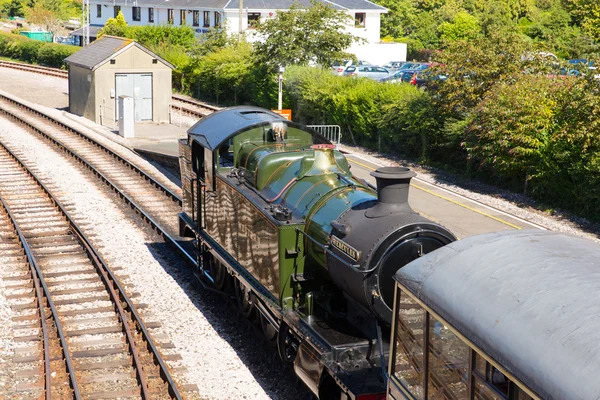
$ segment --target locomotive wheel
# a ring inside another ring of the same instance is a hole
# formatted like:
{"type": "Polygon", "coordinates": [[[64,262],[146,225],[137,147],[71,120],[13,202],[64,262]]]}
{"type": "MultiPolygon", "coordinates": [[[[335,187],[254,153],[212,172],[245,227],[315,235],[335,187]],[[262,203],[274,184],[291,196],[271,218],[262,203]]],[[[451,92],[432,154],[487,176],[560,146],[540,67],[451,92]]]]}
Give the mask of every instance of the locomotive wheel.
{"type": "Polygon", "coordinates": [[[252,320],[255,318],[256,312],[255,308],[253,304],[250,291],[242,284],[240,283],[238,279],[235,279],[234,285],[235,289],[235,294],[238,306],[242,315],[246,318],[252,320]]]}
{"type": "Polygon", "coordinates": [[[214,281],[215,286],[220,290],[226,289],[229,285],[229,274],[226,267],[218,261],[212,258],[211,263],[211,274],[214,281]]]}
{"type": "Polygon", "coordinates": [[[260,321],[263,332],[264,335],[270,345],[275,346],[277,345],[278,332],[276,328],[272,325],[262,313],[260,313],[260,321]]]}
{"type": "Polygon", "coordinates": [[[277,347],[279,355],[282,361],[287,364],[292,364],[296,357],[298,349],[298,342],[294,336],[290,333],[289,326],[283,322],[280,327],[277,339],[277,347]]]}

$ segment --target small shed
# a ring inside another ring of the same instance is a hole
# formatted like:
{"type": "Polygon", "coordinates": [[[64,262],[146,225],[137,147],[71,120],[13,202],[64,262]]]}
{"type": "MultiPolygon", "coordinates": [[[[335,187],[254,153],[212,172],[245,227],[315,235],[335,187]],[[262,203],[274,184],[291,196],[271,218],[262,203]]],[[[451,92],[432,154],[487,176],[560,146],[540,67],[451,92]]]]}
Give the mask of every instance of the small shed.
{"type": "Polygon", "coordinates": [[[169,107],[172,95],[172,65],[138,43],[131,39],[109,36],[104,36],[70,56],[65,60],[68,65],[69,93],[69,106],[70,112],[114,129],[118,123],[118,96],[129,96],[134,98],[135,122],[150,121],[157,123],[169,123],[169,107]]]}

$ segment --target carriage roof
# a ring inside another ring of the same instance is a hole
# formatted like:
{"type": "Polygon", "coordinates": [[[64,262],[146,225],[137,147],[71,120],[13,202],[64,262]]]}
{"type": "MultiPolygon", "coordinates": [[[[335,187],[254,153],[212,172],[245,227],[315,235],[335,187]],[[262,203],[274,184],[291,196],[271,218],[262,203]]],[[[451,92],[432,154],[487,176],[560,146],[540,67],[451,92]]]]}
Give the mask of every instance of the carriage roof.
{"type": "Polygon", "coordinates": [[[600,257],[600,246],[591,241],[559,233],[534,230],[509,231],[480,235],[455,242],[418,259],[399,270],[395,276],[396,280],[472,342],[543,398],[598,399],[600,392],[600,257]]]}

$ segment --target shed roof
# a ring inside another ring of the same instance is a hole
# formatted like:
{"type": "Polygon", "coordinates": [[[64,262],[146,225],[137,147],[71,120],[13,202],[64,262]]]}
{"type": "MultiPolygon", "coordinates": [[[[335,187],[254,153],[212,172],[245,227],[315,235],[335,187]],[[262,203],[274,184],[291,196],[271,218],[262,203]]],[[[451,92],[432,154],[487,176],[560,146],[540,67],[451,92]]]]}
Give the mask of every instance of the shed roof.
{"type": "Polygon", "coordinates": [[[174,66],[138,43],[131,39],[112,36],[104,36],[89,45],[75,53],[65,59],[65,62],[81,67],[92,70],[96,69],[117,55],[134,46],[149,54],[154,58],[156,58],[174,70],[174,66]]]}
{"type": "Polygon", "coordinates": [[[524,230],[485,234],[457,241],[415,260],[398,271],[395,278],[444,319],[543,398],[599,399],[600,382],[597,378],[600,370],[600,255],[600,246],[594,242],[560,233],[534,230],[524,230]]]}

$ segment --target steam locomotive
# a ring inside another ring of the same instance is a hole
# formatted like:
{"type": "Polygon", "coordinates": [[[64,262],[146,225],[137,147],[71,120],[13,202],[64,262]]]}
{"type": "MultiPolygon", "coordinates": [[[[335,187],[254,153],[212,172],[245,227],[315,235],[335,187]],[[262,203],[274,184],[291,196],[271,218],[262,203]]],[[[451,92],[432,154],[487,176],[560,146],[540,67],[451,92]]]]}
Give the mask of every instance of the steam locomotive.
{"type": "Polygon", "coordinates": [[[241,312],[261,325],[265,336],[276,347],[283,362],[291,364],[295,372],[315,395],[322,399],[379,399],[385,397],[385,382],[394,296],[394,274],[408,262],[456,240],[451,232],[414,212],[407,202],[410,180],[416,175],[406,168],[396,167],[381,168],[371,174],[378,180],[376,188],[355,177],[346,158],[326,139],[313,131],[267,110],[247,106],[224,109],[201,120],[188,130],[188,138],[180,140],[180,162],[183,196],[183,209],[179,217],[180,235],[196,237],[198,274],[212,281],[217,288],[234,291],[241,312]]]}

